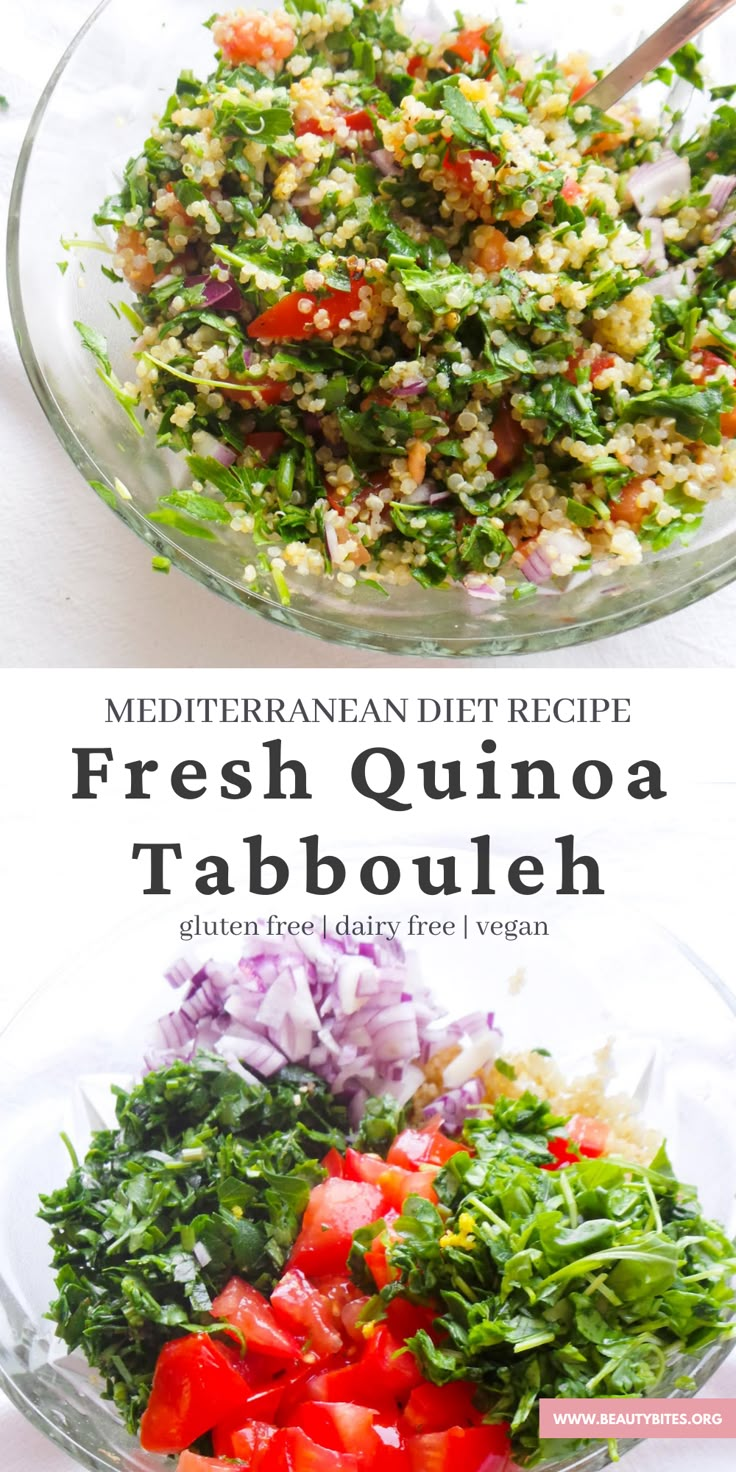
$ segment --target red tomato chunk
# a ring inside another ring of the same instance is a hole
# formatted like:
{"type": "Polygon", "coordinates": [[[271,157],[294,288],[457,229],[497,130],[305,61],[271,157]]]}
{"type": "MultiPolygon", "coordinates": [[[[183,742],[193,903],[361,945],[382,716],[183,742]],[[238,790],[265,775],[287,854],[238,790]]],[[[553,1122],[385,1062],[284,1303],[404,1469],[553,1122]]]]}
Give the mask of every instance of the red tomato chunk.
{"type": "Polygon", "coordinates": [[[292,291],[268,308],[249,325],[247,330],[249,337],[261,340],[298,340],[307,338],[319,330],[328,331],[334,335],[343,330],[340,323],[347,322],[349,327],[354,326],[349,315],[361,307],[360,290],[365,283],[362,277],[354,277],[348,290],[331,290],[321,294],[304,291],[292,291]],[[326,326],[317,328],[314,316],[325,313],[328,320],[326,326]]]}
{"type": "Polygon", "coordinates": [[[312,1189],[300,1232],[291,1255],[290,1266],[300,1268],[312,1277],[323,1274],[338,1273],[345,1270],[354,1232],[383,1216],[386,1206],[382,1192],[374,1185],[332,1177],[312,1189]]]}
{"type": "Polygon", "coordinates": [[[248,1398],[248,1387],[226,1350],[213,1341],[209,1335],[193,1335],[167,1343],[158,1357],[149,1401],[141,1422],[140,1436],[142,1446],[148,1451],[166,1454],[182,1452],[218,1423],[244,1407],[248,1398]]]}

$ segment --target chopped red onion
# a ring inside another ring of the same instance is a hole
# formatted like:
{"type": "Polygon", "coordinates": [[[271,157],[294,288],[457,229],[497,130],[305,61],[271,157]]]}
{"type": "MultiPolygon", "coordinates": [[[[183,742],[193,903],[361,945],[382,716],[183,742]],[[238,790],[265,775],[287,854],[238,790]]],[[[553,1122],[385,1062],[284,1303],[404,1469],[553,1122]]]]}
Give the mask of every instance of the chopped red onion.
{"type": "Polygon", "coordinates": [[[220,441],[206,431],[199,431],[193,438],[197,453],[205,457],[215,459],[226,468],[233,464],[237,458],[237,452],[229,446],[220,441]]]}
{"type": "Polygon", "coordinates": [[[736,211],[730,211],[719,220],[713,231],[713,241],[719,239],[729,229],[736,223],[736,211]]]}
{"type": "Polygon", "coordinates": [[[552,574],[552,568],[544,552],[539,546],[535,545],[520,567],[522,574],[528,581],[538,585],[548,580],[552,574]]]}
{"type": "Polygon", "coordinates": [[[706,191],[709,196],[711,207],[720,214],[736,187],[736,176],[713,174],[708,182],[706,191]]]}
{"type": "Polygon", "coordinates": [[[204,303],[209,310],[226,314],[234,314],[240,312],[244,305],[243,297],[237,285],[229,274],[226,280],[222,281],[215,277],[202,274],[186,278],[186,287],[204,283],[204,303]]]}
{"type": "Polygon", "coordinates": [[[383,176],[399,176],[402,172],[401,167],[391,153],[386,148],[377,148],[372,151],[371,155],[371,159],[383,176]]]}
{"type": "Polygon", "coordinates": [[[416,486],[409,496],[403,497],[403,504],[414,505],[428,504],[431,498],[432,486],[432,482],[425,482],[416,486]]]}
{"type": "Polygon", "coordinates": [[[468,1075],[498,1053],[500,1035],[493,1031],[493,1015],[483,1012],[452,1021],[418,977],[398,942],[382,938],[371,940],[314,935],[285,940],[248,936],[239,963],[223,967],[210,962],[190,977],[188,991],[180,1008],[157,1023],[157,1045],[145,1058],[148,1068],[178,1057],[191,1058],[199,1047],[207,1046],[253,1076],[270,1077],[288,1062],[302,1063],[321,1074],[335,1091],[346,1096],[355,1114],[368,1096],[387,1092],[405,1104],[424,1080],[422,1067],[439,1049],[460,1045],[462,1062],[452,1061],[447,1085],[452,1089],[467,1085],[468,1075]]]}
{"type": "Polygon", "coordinates": [[[429,503],[431,505],[439,504],[449,499],[450,493],[446,490],[435,490],[430,494],[429,503]]]}
{"type": "Polygon", "coordinates": [[[390,392],[393,397],[410,397],[419,395],[425,392],[428,386],[427,380],[418,378],[408,383],[404,383],[391,389],[390,392]]]}
{"type": "Polygon", "coordinates": [[[189,962],[186,958],[179,958],[165,973],[165,978],[174,989],[180,989],[185,983],[190,982],[194,974],[191,966],[189,962]]]}
{"type": "Polygon", "coordinates": [[[466,592],[473,597],[490,601],[499,601],[502,597],[501,592],[491,584],[488,578],[478,574],[468,574],[462,581],[466,592]]]}
{"type": "Polygon", "coordinates": [[[673,150],[664,150],[656,161],[643,164],[633,170],[628,182],[629,192],[640,215],[647,216],[664,200],[671,198],[681,198],[689,193],[691,185],[691,172],[688,160],[678,155],[673,150]]]}
{"type": "Polygon", "coordinates": [[[695,270],[691,262],[675,267],[641,284],[643,289],[650,294],[666,300],[671,300],[679,295],[683,287],[691,290],[695,277],[695,270]]]}

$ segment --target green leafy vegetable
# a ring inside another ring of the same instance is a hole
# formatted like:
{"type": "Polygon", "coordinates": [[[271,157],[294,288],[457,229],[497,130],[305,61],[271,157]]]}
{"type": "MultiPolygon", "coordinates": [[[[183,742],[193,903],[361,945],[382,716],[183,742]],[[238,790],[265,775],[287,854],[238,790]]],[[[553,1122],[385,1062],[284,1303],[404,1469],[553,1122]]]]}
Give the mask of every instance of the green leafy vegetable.
{"type": "MultiPolygon", "coordinates": [[[[474,1154],[456,1153],[436,1179],[441,1210],[415,1198],[395,1228],[399,1238],[388,1243],[388,1258],[401,1277],[381,1293],[379,1303],[399,1293],[439,1305],[439,1337],[421,1330],[411,1342],[427,1377],[438,1385],[457,1380],[473,1382],[490,1419],[511,1423],[514,1457],[531,1467],[549,1454],[537,1432],[539,1397],[586,1397],[594,1395],[656,1395],[673,1352],[699,1352],[705,1345],[733,1334],[735,1250],[722,1228],[703,1216],[695,1191],[677,1181],[663,1149],[648,1167],[613,1158],[583,1159],[560,1170],[550,1169],[549,1139],[566,1131],[546,1102],[527,1092],[516,1100],[501,1098],[490,1117],[468,1121],[464,1134],[474,1154]]],[[[353,1267],[359,1278],[367,1240],[355,1240],[353,1267]]],[[[584,1442],[554,1443],[555,1456],[582,1448],[584,1442]]]]}
{"type": "Polygon", "coordinates": [[[83,1161],[76,1164],[65,1186],[42,1198],[41,1217],[50,1224],[57,1297],[49,1312],[69,1349],[81,1348],[131,1430],[135,1430],[148,1397],[156,1356],[167,1339],[210,1324],[209,1305],[233,1273],[243,1274],[255,1287],[268,1292],[280,1274],[294,1242],[310,1188],[325,1176],[319,1162],[331,1147],[345,1149],[346,1116],[321,1081],[299,1069],[287,1068],[267,1084],[250,1084],[220,1058],[201,1053],[192,1063],[177,1062],[151,1073],[129,1093],[115,1088],[117,1128],[97,1132],[83,1161]]]}

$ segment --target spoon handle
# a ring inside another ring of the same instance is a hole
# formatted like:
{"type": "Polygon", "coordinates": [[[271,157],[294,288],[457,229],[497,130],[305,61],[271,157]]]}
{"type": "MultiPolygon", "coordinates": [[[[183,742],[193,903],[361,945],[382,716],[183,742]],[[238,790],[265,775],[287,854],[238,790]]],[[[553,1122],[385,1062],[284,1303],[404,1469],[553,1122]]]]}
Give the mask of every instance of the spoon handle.
{"type": "Polygon", "coordinates": [[[584,103],[594,105],[605,111],[622,98],[646,76],[700,31],[732,6],[736,0],[689,0],[673,16],[585,94],[584,103]]]}

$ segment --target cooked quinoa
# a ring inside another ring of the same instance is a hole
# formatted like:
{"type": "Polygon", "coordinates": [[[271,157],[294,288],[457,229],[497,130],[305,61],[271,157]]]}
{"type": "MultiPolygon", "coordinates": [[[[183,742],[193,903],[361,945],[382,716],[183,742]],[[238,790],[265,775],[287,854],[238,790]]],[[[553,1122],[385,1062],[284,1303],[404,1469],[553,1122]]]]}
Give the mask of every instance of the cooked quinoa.
{"type": "MultiPolygon", "coordinates": [[[[547,1100],[554,1112],[565,1118],[580,1116],[601,1121],[608,1128],[607,1153],[645,1164],[652,1160],[662,1142],[661,1137],[639,1119],[634,1102],[625,1094],[609,1094],[610,1068],[609,1047],[604,1047],[596,1055],[591,1073],[568,1080],[554,1059],[538,1050],[504,1054],[500,1070],[494,1061],[479,1073],[484,1089],[484,1104],[493,1104],[501,1097],[516,1099],[528,1091],[547,1100]]],[[[445,1091],[444,1070],[461,1052],[457,1046],[435,1053],[424,1068],[425,1081],[414,1097],[413,1104],[417,1118],[423,1118],[425,1109],[445,1091]]]]}
{"type": "MultiPolygon", "coordinates": [[[[126,166],[122,191],[105,203],[95,221],[116,231],[115,265],[136,293],[135,382],[115,388],[130,413],[142,410],[162,445],[187,455],[189,484],[165,497],[153,518],[200,536],[242,539],[245,581],[288,596],[294,577],[329,576],[341,587],[462,583],[470,594],[495,600],[558,587],[582,571],[604,574],[693,535],[706,505],[736,481],[736,276],[728,168],[736,166],[736,112],[720,103],[708,127],[687,142],[671,143],[672,116],[649,122],[629,103],[606,116],[584,101],[593,79],[587,60],[516,56],[498,25],[470,18],[435,42],[409,37],[389,0],[292,0],[283,11],[231,13],[210,20],[218,65],[205,82],[185,72],[141,154],[126,166]]],[[[82,327],[83,337],[111,377],[102,339],[82,327]]]]}

